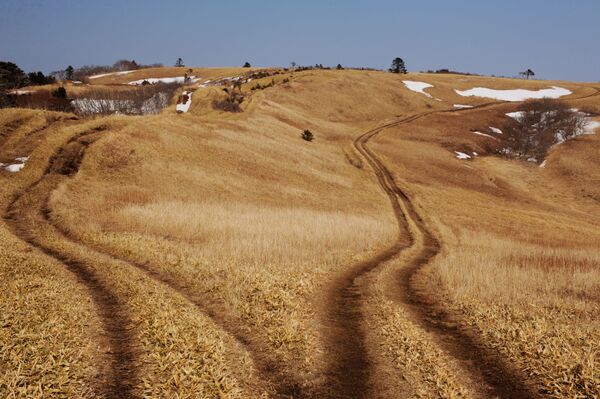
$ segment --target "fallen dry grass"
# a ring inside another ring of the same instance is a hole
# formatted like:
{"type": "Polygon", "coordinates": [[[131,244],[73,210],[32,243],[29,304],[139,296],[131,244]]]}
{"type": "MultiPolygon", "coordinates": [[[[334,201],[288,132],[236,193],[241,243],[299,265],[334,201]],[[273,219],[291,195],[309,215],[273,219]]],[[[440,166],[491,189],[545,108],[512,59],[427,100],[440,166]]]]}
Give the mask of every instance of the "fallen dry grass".
{"type": "MultiPolygon", "coordinates": [[[[291,79],[264,90],[255,90],[243,104],[244,112],[232,115],[210,109],[216,88],[197,89],[189,113],[176,116],[171,108],[159,116],[97,119],[110,127],[88,150],[80,171],[74,178],[57,181],[50,198],[51,220],[83,244],[59,238],[50,226],[32,224],[37,237],[50,247],[85,261],[122,299],[136,325],[132,333],[139,348],[139,381],[135,391],[149,397],[262,397],[274,393],[262,380],[251,348],[236,338],[236,331],[251,335],[284,371],[310,388],[321,383],[327,352],[320,329],[318,311],[324,291],[335,276],[392,242],[398,231],[388,201],[350,142],[360,132],[398,116],[487,100],[458,97],[452,90],[479,86],[500,88],[566,86],[581,94],[592,91],[574,84],[418,74],[405,77],[375,72],[341,71],[309,71],[277,77],[291,79]],[[177,283],[236,322],[229,330],[156,275],[177,283]],[[427,91],[445,101],[439,102],[404,88],[402,78],[434,83],[427,91]],[[299,135],[306,127],[315,133],[315,141],[306,144],[299,135]],[[115,257],[145,266],[148,272],[115,257]],[[101,255],[90,247],[116,256],[101,255]]],[[[598,385],[597,273],[598,220],[595,194],[597,139],[591,135],[564,144],[551,154],[546,169],[484,157],[468,163],[457,160],[452,150],[489,151],[485,141],[468,130],[491,125],[511,106],[460,115],[440,114],[386,133],[372,144],[407,189],[443,244],[443,251],[419,277],[442,288],[440,296],[484,342],[513,363],[551,397],[593,396],[598,385]]],[[[56,387],[57,395],[89,397],[103,349],[94,338],[101,327],[86,291],[57,263],[29,250],[5,229],[0,232],[9,244],[0,246],[3,291],[0,303],[11,325],[0,328],[3,342],[11,342],[10,351],[2,354],[12,372],[0,375],[0,393],[14,396],[39,391],[39,385],[56,387]],[[49,370],[57,357],[66,365],[51,373],[34,371],[49,370]],[[47,324],[35,324],[44,316],[43,309],[54,309],[47,324]],[[56,340],[46,338],[60,326],[56,340]],[[39,279],[41,286],[23,290],[39,279]]],[[[384,287],[391,272],[402,266],[402,256],[369,277],[372,285],[364,306],[369,353],[378,372],[373,384],[391,397],[478,397],[469,390],[456,360],[399,305],[386,297],[384,287]]],[[[4,203],[42,174],[50,154],[69,137],[92,125],[85,124],[26,142],[10,138],[10,156],[26,150],[34,156],[20,175],[2,173],[4,203]]],[[[21,125],[42,126],[47,114],[2,110],[0,125],[22,120],[9,135],[29,136],[21,125]]],[[[98,86],[150,77],[177,76],[180,71],[167,68],[160,71],[145,70],[96,82],[98,86]]],[[[233,76],[240,70],[194,70],[193,74],[207,78],[233,76]]]]}
{"type": "Polygon", "coordinates": [[[545,169],[527,163],[507,162],[492,157],[465,161],[457,160],[452,152],[460,146],[482,151],[477,138],[462,134],[478,124],[495,126],[503,116],[504,106],[493,112],[483,111],[462,117],[456,116],[452,125],[438,116],[427,119],[411,127],[391,130],[383,135],[376,147],[388,157],[388,163],[403,182],[408,182],[408,190],[443,244],[443,251],[417,275],[415,283],[424,286],[439,286],[438,299],[463,317],[466,326],[475,328],[483,344],[503,354],[547,397],[597,397],[600,380],[597,371],[600,360],[596,348],[600,339],[598,327],[600,266],[597,206],[579,187],[598,173],[586,160],[598,148],[598,136],[583,137],[556,147],[550,155],[545,169]],[[568,172],[570,180],[563,179],[568,172]]]}

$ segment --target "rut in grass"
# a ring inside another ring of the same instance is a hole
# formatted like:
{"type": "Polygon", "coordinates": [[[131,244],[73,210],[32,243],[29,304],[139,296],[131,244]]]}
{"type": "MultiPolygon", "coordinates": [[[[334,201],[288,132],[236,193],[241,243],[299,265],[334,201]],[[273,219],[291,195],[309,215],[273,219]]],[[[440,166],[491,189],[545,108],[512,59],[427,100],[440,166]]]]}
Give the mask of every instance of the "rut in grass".
{"type": "MultiPolygon", "coordinates": [[[[53,222],[47,200],[40,210],[45,222],[49,224],[61,235],[73,242],[94,252],[101,253],[113,259],[124,262],[140,270],[153,280],[168,287],[179,294],[196,307],[198,311],[211,318],[219,327],[230,335],[251,357],[267,390],[275,392],[275,396],[283,398],[302,397],[302,391],[298,381],[283,371],[284,366],[270,356],[267,346],[251,334],[236,318],[229,314],[223,306],[198,292],[194,292],[185,281],[179,281],[165,273],[161,273],[146,263],[140,263],[135,260],[116,255],[99,246],[91,246],[62,226],[53,222]]],[[[58,151],[50,160],[46,174],[58,173],[62,175],[70,176],[77,173],[88,147],[94,140],[86,135],[80,135],[58,151]]]]}
{"type": "MultiPolygon", "coordinates": [[[[365,133],[355,141],[355,147],[365,158],[373,170],[381,187],[389,198],[400,228],[409,232],[409,247],[418,248],[417,254],[413,256],[397,271],[395,280],[387,285],[387,295],[408,310],[418,325],[435,335],[437,343],[448,353],[459,360],[471,380],[470,387],[472,391],[484,397],[517,398],[528,398],[536,396],[523,381],[521,376],[504,363],[500,357],[481,346],[472,334],[458,327],[452,328],[446,327],[456,321],[434,300],[434,293],[428,291],[426,287],[415,287],[411,281],[416,272],[438,254],[441,244],[429,230],[410,199],[396,183],[393,176],[380,159],[367,145],[368,141],[387,128],[409,123],[432,114],[444,112],[468,112],[474,109],[467,110],[436,111],[419,114],[391,123],[365,133]]],[[[387,250],[390,256],[382,256],[381,262],[391,258],[407,247],[400,242],[387,250]]],[[[364,386],[352,393],[354,397],[368,397],[368,387],[364,386]]],[[[357,384],[351,379],[347,379],[345,385],[349,390],[357,384]]],[[[340,375],[353,375],[353,370],[347,370],[340,375]]],[[[379,265],[361,270],[361,274],[371,270],[379,265]]],[[[495,104],[491,103],[477,107],[476,109],[495,104]]],[[[354,352],[354,345],[346,350],[354,352]]],[[[363,353],[363,358],[367,358],[367,353],[363,353]]],[[[347,369],[352,366],[342,366],[347,369]]],[[[358,273],[353,280],[360,276],[358,273]]]]}
{"type": "Polygon", "coordinates": [[[61,177],[71,175],[81,162],[85,149],[93,140],[93,135],[103,130],[102,126],[72,139],[52,157],[43,176],[26,189],[15,196],[6,211],[5,220],[16,235],[26,242],[64,265],[88,291],[101,319],[102,329],[98,335],[104,339],[109,351],[103,359],[98,359],[102,372],[95,390],[104,398],[137,398],[134,388],[138,383],[137,358],[132,332],[133,324],[123,303],[107,284],[94,271],[85,261],[61,252],[53,245],[46,244],[46,240],[35,232],[40,228],[48,228],[60,240],[64,238],[44,221],[43,208],[50,193],[62,179],[61,177]]]}

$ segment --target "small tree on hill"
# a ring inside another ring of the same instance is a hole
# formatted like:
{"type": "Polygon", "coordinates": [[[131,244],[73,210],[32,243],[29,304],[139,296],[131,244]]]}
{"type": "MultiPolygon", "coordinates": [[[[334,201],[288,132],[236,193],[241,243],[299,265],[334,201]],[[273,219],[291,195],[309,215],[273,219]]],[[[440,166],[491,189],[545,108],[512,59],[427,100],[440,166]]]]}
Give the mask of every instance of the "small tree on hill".
{"type": "Polygon", "coordinates": [[[74,69],[70,64],[65,70],[65,79],[68,80],[73,80],[74,76],[74,69]]]}
{"type": "Polygon", "coordinates": [[[243,66],[245,68],[250,68],[251,66],[252,65],[248,62],[245,62],[243,66]]]}
{"type": "Polygon", "coordinates": [[[521,74],[519,75],[525,76],[527,80],[532,76],[535,76],[535,74],[531,69],[527,69],[526,71],[518,73],[521,74]]]}
{"type": "Polygon", "coordinates": [[[336,69],[339,70],[340,70],[344,69],[342,65],[341,64],[337,64],[337,65],[336,69]]]}
{"type": "Polygon", "coordinates": [[[176,62],[174,66],[177,67],[183,67],[185,66],[182,58],[177,58],[176,62]]]}
{"type": "Polygon", "coordinates": [[[52,92],[52,96],[61,99],[66,99],[67,97],[67,93],[65,88],[63,87],[58,87],[57,89],[52,92]]]}
{"type": "Polygon", "coordinates": [[[313,134],[310,130],[307,129],[303,131],[301,136],[305,141],[309,141],[310,142],[314,139],[314,135],[313,134]]]}
{"type": "Polygon", "coordinates": [[[406,74],[407,72],[404,61],[399,57],[397,57],[393,60],[391,68],[389,70],[390,72],[395,73],[399,73],[406,74]]]}

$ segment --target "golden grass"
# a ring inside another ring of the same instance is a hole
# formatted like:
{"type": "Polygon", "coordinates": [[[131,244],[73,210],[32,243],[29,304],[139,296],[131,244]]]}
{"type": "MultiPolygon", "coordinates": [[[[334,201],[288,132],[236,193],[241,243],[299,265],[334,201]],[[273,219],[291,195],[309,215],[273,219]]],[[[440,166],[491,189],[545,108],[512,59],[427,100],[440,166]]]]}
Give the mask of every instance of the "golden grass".
{"type": "MultiPolygon", "coordinates": [[[[87,292],[62,265],[29,246],[14,236],[3,220],[0,225],[0,324],[0,397],[7,398],[80,397],[85,398],[94,396],[92,389],[98,370],[94,361],[100,352],[94,341],[95,331],[100,323],[87,292]]],[[[22,172],[16,174],[0,171],[0,203],[4,209],[12,198],[12,193],[21,190],[38,177],[40,172],[36,165],[44,165],[51,154],[53,146],[68,137],[68,133],[51,127],[37,144],[39,148],[22,172]]],[[[31,150],[30,133],[44,124],[47,113],[25,110],[3,110],[0,114],[0,124],[4,126],[12,121],[22,121],[9,138],[10,146],[0,148],[1,156],[14,157],[14,150],[19,152],[19,156],[30,155],[19,151],[31,150]]]]}
{"type": "Polygon", "coordinates": [[[479,138],[464,132],[480,126],[499,126],[507,106],[500,106],[494,111],[480,111],[454,117],[451,125],[441,116],[432,117],[410,127],[391,130],[378,139],[377,148],[387,156],[389,165],[402,180],[443,245],[443,252],[416,277],[421,286],[442,286],[438,301],[445,301],[479,333],[483,343],[506,356],[549,397],[593,397],[599,393],[600,380],[597,372],[600,359],[596,350],[600,338],[598,326],[600,275],[598,203],[590,200],[582,186],[599,171],[588,161],[600,143],[596,135],[584,137],[557,146],[550,155],[545,169],[527,163],[506,161],[495,158],[477,158],[473,161],[459,161],[454,156],[452,150],[486,151],[479,138]]]}
{"type": "MultiPolygon", "coordinates": [[[[220,88],[200,88],[193,94],[191,112],[177,116],[171,107],[158,116],[102,118],[109,128],[88,150],[79,175],[62,182],[50,197],[51,219],[90,246],[145,265],[152,271],[179,282],[198,295],[217,304],[263,345],[287,372],[302,381],[318,381],[328,356],[318,327],[323,291],[340,272],[395,240],[398,230],[386,197],[381,193],[369,169],[350,144],[359,133],[394,117],[461,104],[485,103],[489,100],[458,97],[453,88],[543,88],[557,84],[581,95],[591,92],[590,86],[582,84],[423,74],[397,75],[365,71],[307,71],[278,75],[276,86],[252,92],[244,84],[244,112],[235,115],[213,110],[210,105],[220,88]],[[435,84],[428,92],[444,101],[436,101],[404,88],[403,78],[435,84]],[[299,137],[305,127],[316,135],[309,144],[299,137]]],[[[492,152],[486,140],[468,129],[499,125],[511,104],[459,115],[439,114],[385,133],[369,145],[382,155],[443,244],[443,252],[416,277],[444,288],[440,296],[493,349],[512,362],[552,397],[597,396],[598,344],[598,198],[597,136],[587,136],[557,147],[544,170],[527,164],[483,157],[467,162],[456,160],[452,150],[475,151],[483,155],[492,152]]],[[[268,395],[246,348],[179,293],[124,262],[96,254],[85,247],[58,239],[42,226],[37,233],[53,248],[85,259],[122,298],[138,325],[134,335],[140,346],[142,384],[136,389],[148,396],[215,397],[256,397],[268,395]]],[[[0,393],[34,392],[41,381],[66,396],[86,397],[99,355],[90,338],[99,329],[97,317],[84,290],[57,264],[18,245],[2,245],[0,251],[3,290],[0,304],[21,327],[10,327],[2,342],[12,342],[18,356],[3,354],[13,369],[52,364],[48,356],[63,352],[66,366],[57,373],[0,374],[0,393]],[[50,306],[64,326],[64,334],[44,345],[52,326],[34,324],[50,306]],[[42,283],[30,301],[20,301],[33,278],[24,273],[33,267],[42,283]]],[[[402,256],[371,277],[373,286],[365,303],[369,345],[379,379],[373,382],[394,396],[431,397],[472,397],[454,359],[442,350],[431,335],[418,326],[404,308],[386,298],[383,287],[388,276],[402,264],[402,256]]],[[[20,175],[0,174],[7,187],[2,193],[4,202],[40,175],[51,152],[86,125],[30,140],[11,138],[8,157],[25,150],[34,156],[20,175]]],[[[93,86],[120,84],[147,77],[181,76],[187,69],[163,68],[92,80],[93,86]]],[[[10,133],[22,138],[46,120],[46,113],[2,110],[0,127],[21,117],[29,127],[10,133]]],[[[210,80],[249,71],[241,68],[202,69],[191,73],[210,80]]],[[[5,229],[0,231],[7,243],[17,242],[5,229]]],[[[573,104],[596,106],[596,99],[573,104]]]]}

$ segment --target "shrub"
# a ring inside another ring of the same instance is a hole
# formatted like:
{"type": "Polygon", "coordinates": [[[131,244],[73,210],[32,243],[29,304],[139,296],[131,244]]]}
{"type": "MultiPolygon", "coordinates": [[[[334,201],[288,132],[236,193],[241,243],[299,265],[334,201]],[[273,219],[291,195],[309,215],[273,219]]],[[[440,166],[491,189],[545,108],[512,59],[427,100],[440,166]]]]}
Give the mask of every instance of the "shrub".
{"type": "Polygon", "coordinates": [[[52,92],[52,96],[53,96],[60,99],[66,99],[67,97],[67,93],[65,88],[61,86],[62,87],[59,87],[55,90],[52,92]]]}
{"type": "Polygon", "coordinates": [[[509,158],[522,159],[534,162],[541,162],[550,148],[554,145],[574,137],[583,133],[587,122],[586,114],[572,109],[563,101],[544,98],[546,99],[527,101],[518,107],[519,113],[509,125],[504,127],[504,140],[498,148],[500,154],[509,158]]]}
{"type": "Polygon", "coordinates": [[[248,62],[245,62],[243,66],[245,68],[250,68],[251,66],[252,65],[248,62]]]}
{"type": "Polygon", "coordinates": [[[237,113],[243,111],[240,105],[244,101],[244,96],[240,92],[236,91],[231,91],[224,88],[223,91],[229,95],[223,99],[215,99],[212,104],[213,108],[221,111],[237,113]]]}
{"type": "Polygon", "coordinates": [[[314,136],[312,132],[309,130],[307,129],[303,131],[301,136],[303,140],[311,142],[314,138],[314,136]]]}
{"type": "Polygon", "coordinates": [[[71,102],[74,112],[78,115],[82,116],[105,115],[118,113],[128,115],[135,115],[158,114],[164,108],[170,104],[173,96],[180,85],[175,83],[166,84],[162,83],[158,83],[153,85],[145,85],[118,90],[114,89],[91,88],[75,96],[76,98],[71,102]]]}

